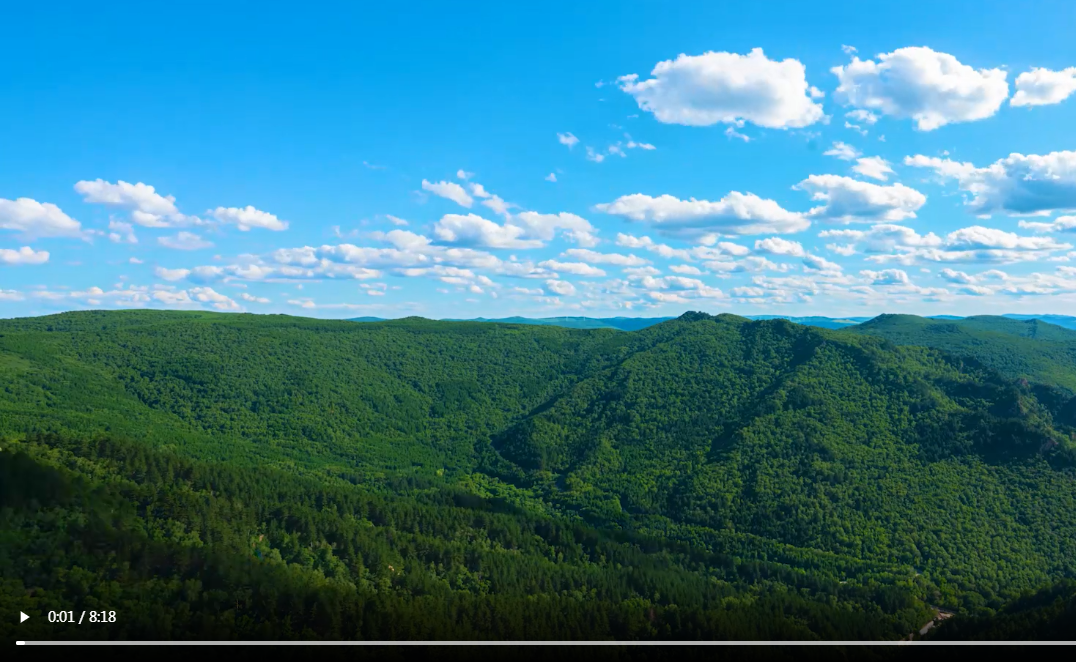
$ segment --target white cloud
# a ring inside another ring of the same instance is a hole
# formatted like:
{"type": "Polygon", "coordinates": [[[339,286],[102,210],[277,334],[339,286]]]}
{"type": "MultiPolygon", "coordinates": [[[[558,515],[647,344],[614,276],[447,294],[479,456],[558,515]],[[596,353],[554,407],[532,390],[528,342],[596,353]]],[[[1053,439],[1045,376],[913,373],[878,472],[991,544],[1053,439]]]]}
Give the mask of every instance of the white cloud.
{"type": "Polygon", "coordinates": [[[906,285],[911,283],[910,279],[905,271],[897,269],[886,269],[888,270],[876,271],[865,270],[860,272],[860,274],[870,280],[872,285],[906,285]]]}
{"type": "Polygon", "coordinates": [[[114,220],[110,220],[109,225],[109,239],[114,243],[123,243],[134,244],[138,243],[137,237],[134,232],[133,226],[129,223],[114,220]]]}
{"type": "Polygon", "coordinates": [[[847,244],[843,245],[833,244],[827,244],[825,248],[839,255],[847,257],[856,253],[855,244],[847,244]]]}
{"type": "Polygon", "coordinates": [[[843,142],[835,141],[831,149],[823,153],[826,156],[831,156],[843,160],[850,161],[860,156],[860,152],[853,147],[843,142]]]}
{"type": "Polygon", "coordinates": [[[239,306],[234,300],[207,287],[196,287],[188,289],[188,292],[194,300],[206,303],[211,303],[213,307],[222,310],[239,310],[239,306]]]}
{"type": "Polygon", "coordinates": [[[0,229],[17,231],[29,239],[44,237],[81,237],[83,234],[80,223],[66,215],[58,206],[50,203],[41,203],[29,198],[19,198],[14,201],[0,198],[0,229]]]}
{"type": "Polygon", "coordinates": [[[157,266],[154,270],[155,275],[160,278],[167,281],[177,281],[185,278],[192,272],[188,269],[181,268],[179,269],[170,269],[157,266]]]}
{"type": "Polygon", "coordinates": [[[91,181],[80,181],[75,184],[75,190],[84,196],[84,202],[102,204],[138,211],[158,217],[178,214],[174,196],[162,196],[156,192],[154,187],[143,183],[131,184],[122,180],[114,184],[101,179],[91,181]]]}
{"type": "Polygon", "coordinates": [[[725,131],[725,135],[730,139],[739,139],[746,143],[751,141],[750,137],[737,131],[734,126],[728,126],[725,131]]]}
{"type": "Polygon", "coordinates": [[[880,157],[866,157],[857,159],[856,165],[852,167],[853,171],[863,176],[882,181],[886,181],[889,174],[895,174],[887,161],[880,157]]]}
{"type": "Polygon", "coordinates": [[[576,289],[572,283],[565,281],[551,279],[546,281],[545,284],[547,291],[553,294],[564,296],[572,296],[576,294],[576,289]]]}
{"type": "Polygon", "coordinates": [[[13,290],[8,290],[0,289],[0,301],[6,301],[10,302],[23,301],[25,297],[20,292],[13,290]]]}
{"type": "Polygon", "coordinates": [[[845,113],[845,117],[849,118],[858,122],[872,126],[879,120],[878,116],[868,110],[860,109],[856,109],[845,113]]]}
{"type": "Polygon", "coordinates": [[[780,237],[771,237],[766,239],[758,240],[754,244],[755,250],[763,253],[777,255],[786,255],[796,257],[802,257],[807,254],[803,247],[799,242],[787,240],[780,237]]]}
{"type": "Polygon", "coordinates": [[[556,231],[562,231],[566,237],[584,247],[591,247],[597,245],[598,241],[594,235],[598,231],[585,219],[572,213],[544,214],[530,211],[526,211],[513,216],[510,220],[511,224],[524,228],[526,237],[546,241],[552,240],[556,231]]]}
{"type": "Polygon", "coordinates": [[[526,232],[524,228],[513,225],[502,225],[473,214],[464,215],[446,214],[434,225],[434,234],[439,240],[450,243],[495,248],[537,248],[542,246],[542,241],[522,239],[526,232]]]}
{"type": "Polygon", "coordinates": [[[551,173],[544,178],[546,182],[547,181],[555,183],[557,180],[556,174],[551,172],[551,173]]]}
{"type": "Polygon", "coordinates": [[[143,262],[144,261],[136,257],[132,257],[130,258],[129,259],[129,263],[134,264],[142,264],[143,262]]]}
{"type": "Polygon", "coordinates": [[[153,293],[153,298],[167,305],[188,305],[194,303],[190,296],[186,290],[173,291],[165,290],[160,290],[153,293]]]}
{"type": "Polygon", "coordinates": [[[642,149],[645,151],[652,151],[657,149],[653,144],[637,142],[631,138],[630,134],[625,134],[625,138],[627,139],[626,148],[631,149],[642,149]]]}
{"type": "Polygon", "coordinates": [[[1025,155],[1014,153],[983,168],[977,168],[971,163],[920,155],[905,157],[905,165],[933,169],[942,179],[955,179],[960,188],[973,196],[966,203],[975,214],[988,214],[1000,211],[1016,214],[1048,213],[1055,210],[1076,209],[1076,151],[1058,151],[1043,155],[1025,155]]]}
{"type": "Polygon", "coordinates": [[[608,264],[629,267],[646,265],[650,261],[632,254],[626,255],[614,253],[601,253],[586,249],[580,249],[574,248],[566,250],[562,254],[563,256],[570,257],[592,264],[608,264]]]}
{"type": "Polygon", "coordinates": [[[473,177],[474,173],[466,171],[462,169],[459,169],[456,174],[457,178],[463,180],[467,180],[473,177]]]}
{"type": "Polygon", "coordinates": [[[565,145],[570,149],[574,147],[578,142],[579,144],[579,139],[571,133],[570,132],[566,133],[557,133],[558,143],[565,145]]]}
{"type": "Polygon", "coordinates": [[[739,125],[746,121],[767,128],[800,128],[822,120],[823,108],[812,100],[803,64],[793,58],[777,61],[768,59],[759,47],[746,55],[724,52],[709,52],[695,56],[681,55],[675,60],[659,62],[651,72],[652,79],[640,81],[635,74],[620,77],[618,81],[622,90],[632,95],[641,109],[652,113],[659,122],[692,126],[708,126],[719,123],[739,125]]]}
{"type": "Polygon", "coordinates": [[[846,129],[854,130],[862,136],[867,136],[868,132],[860,126],[851,123],[847,121],[845,121],[844,125],[846,129]]]}
{"type": "Polygon", "coordinates": [[[693,275],[698,276],[704,273],[696,267],[689,265],[672,265],[668,268],[675,273],[682,275],[693,275]]]}
{"type": "Polygon", "coordinates": [[[50,254],[46,251],[36,251],[26,245],[18,249],[0,249],[0,264],[11,265],[38,265],[46,263],[49,259],[50,254]]]}
{"type": "Polygon", "coordinates": [[[898,183],[888,186],[883,186],[836,175],[812,175],[792,188],[805,191],[811,194],[811,199],[826,204],[812,209],[807,216],[839,223],[888,221],[898,221],[916,217],[916,212],[926,201],[926,197],[918,191],[898,183]]]}
{"type": "Polygon", "coordinates": [[[392,215],[385,215],[386,219],[390,221],[393,225],[400,226],[407,226],[410,224],[405,220],[392,215]]]}
{"type": "Polygon", "coordinates": [[[674,258],[689,260],[692,258],[690,251],[686,249],[677,249],[665,244],[654,242],[649,236],[637,237],[622,233],[618,233],[616,241],[616,245],[631,248],[642,248],[659,255],[665,259],[674,258]]]}
{"type": "MultiPolygon", "coordinates": [[[[856,240],[856,245],[869,255],[868,260],[881,263],[894,262],[907,265],[924,262],[1009,263],[1044,259],[1054,252],[1073,248],[1070,244],[1059,243],[1048,237],[1025,237],[993,228],[974,226],[960,229],[941,237],[931,233],[920,235],[910,228],[896,225],[880,224],[852,238],[856,240]]],[[[819,236],[841,236],[833,232],[824,233],[819,236]]]]}
{"type": "Polygon", "coordinates": [[[248,231],[253,228],[261,228],[273,231],[285,231],[289,225],[287,221],[282,221],[273,214],[259,210],[249,205],[244,208],[231,208],[219,207],[207,212],[221,222],[235,224],[240,231],[248,231]]]}
{"type": "Polygon", "coordinates": [[[1054,71],[1043,68],[1034,68],[1030,71],[1021,73],[1016,79],[1015,83],[1016,91],[1009,103],[1013,106],[1032,106],[1056,104],[1063,101],[1076,92],[1076,67],[1070,67],[1060,71],[1054,71]]]}
{"type": "Polygon", "coordinates": [[[1076,216],[1061,216],[1049,222],[1030,222],[1021,220],[1018,224],[1020,228],[1031,230],[1036,233],[1065,232],[1076,232],[1076,216]]]}
{"type": "Polygon", "coordinates": [[[672,234],[694,235],[710,232],[739,235],[796,232],[806,229],[811,224],[802,214],[785,210],[776,201],[760,198],[751,193],[745,194],[733,191],[717,202],[693,199],[682,200],[667,194],[655,198],[644,194],[634,194],[623,196],[610,203],[596,204],[596,209],[605,213],[624,217],[634,221],[644,221],[672,234]]]}
{"type": "Polygon", "coordinates": [[[272,302],[268,298],[264,297],[258,297],[245,292],[244,292],[239,295],[243,300],[254,303],[267,304],[272,302]]]}
{"type": "Polygon", "coordinates": [[[556,272],[562,272],[585,277],[598,277],[605,276],[606,272],[583,262],[561,262],[554,260],[548,260],[538,263],[538,266],[549,269],[556,272]]]}
{"type": "Polygon", "coordinates": [[[825,273],[838,274],[842,271],[842,267],[838,264],[827,260],[819,256],[811,254],[807,254],[803,256],[802,261],[805,269],[812,271],[816,271],[825,273]]]}
{"type": "Polygon", "coordinates": [[[591,147],[587,145],[586,150],[586,158],[591,161],[598,163],[603,162],[606,158],[604,154],[597,152],[591,147]]]}
{"type": "Polygon", "coordinates": [[[462,186],[454,182],[450,182],[444,181],[433,183],[423,179],[421,185],[422,189],[429,192],[452,201],[466,208],[470,208],[473,204],[473,199],[462,186]]]}
{"type": "Polygon", "coordinates": [[[213,243],[202,239],[199,235],[184,231],[180,231],[174,236],[163,236],[158,238],[158,243],[163,246],[174,249],[183,250],[197,250],[212,247],[213,243]]]}
{"type": "Polygon", "coordinates": [[[842,52],[849,55],[853,54],[857,52],[857,48],[853,46],[846,45],[842,45],[841,48],[842,52]]]}
{"type": "Polygon", "coordinates": [[[951,123],[973,121],[993,116],[1008,96],[1007,73],[1000,69],[975,69],[958,61],[954,56],[924,47],[906,47],[878,56],[878,62],[853,57],[852,63],[831,69],[841,82],[834,94],[838,102],[866,110],[873,110],[892,117],[913,119],[920,131],[930,131],[951,123]]]}

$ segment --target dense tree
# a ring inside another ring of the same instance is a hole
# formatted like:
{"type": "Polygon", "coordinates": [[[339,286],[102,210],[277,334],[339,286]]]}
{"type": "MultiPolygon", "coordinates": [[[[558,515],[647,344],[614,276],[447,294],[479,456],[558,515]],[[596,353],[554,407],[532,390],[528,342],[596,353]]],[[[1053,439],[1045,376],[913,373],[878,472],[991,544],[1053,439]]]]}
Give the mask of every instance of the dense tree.
{"type": "Polygon", "coordinates": [[[910,341],[948,335],[901,318],[886,322],[915,332],[837,331],[699,312],[633,332],[410,319],[359,323],[272,316],[126,311],[74,313],[0,323],[0,603],[31,613],[43,636],[155,638],[655,638],[896,639],[920,628],[935,604],[984,618],[1035,587],[1076,576],[1076,489],[1069,381],[1076,362],[1063,351],[1069,331],[971,318],[960,342],[910,341]],[[92,628],[46,623],[48,611],[107,609],[123,617],[92,628]]]}

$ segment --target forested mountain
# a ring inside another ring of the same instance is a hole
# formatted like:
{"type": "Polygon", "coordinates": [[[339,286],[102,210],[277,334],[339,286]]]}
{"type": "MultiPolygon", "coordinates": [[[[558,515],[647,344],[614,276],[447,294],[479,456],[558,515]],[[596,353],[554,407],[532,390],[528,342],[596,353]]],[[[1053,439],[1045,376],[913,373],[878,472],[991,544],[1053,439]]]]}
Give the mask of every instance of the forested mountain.
{"type": "Polygon", "coordinates": [[[1036,319],[1019,320],[995,316],[980,316],[949,320],[937,320],[907,315],[884,315],[851,328],[847,332],[880,336],[896,344],[926,346],[945,350],[954,355],[972,358],[1010,378],[1027,380],[1032,383],[1061,388],[1070,393],[1076,392],[1076,331],[1036,319]]]}
{"type": "Polygon", "coordinates": [[[981,619],[1027,592],[1076,575],[1076,455],[1067,372],[1075,369],[1064,328],[1002,327],[986,318],[943,332],[917,318],[883,318],[852,331],[693,313],[635,331],[410,319],[367,323],[239,314],[126,311],[73,313],[0,322],[0,603],[37,616],[54,609],[118,609],[125,617],[92,630],[34,624],[60,636],[374,638],[778,638],[897,639],[919,629],[936,604],[981,619]]]}

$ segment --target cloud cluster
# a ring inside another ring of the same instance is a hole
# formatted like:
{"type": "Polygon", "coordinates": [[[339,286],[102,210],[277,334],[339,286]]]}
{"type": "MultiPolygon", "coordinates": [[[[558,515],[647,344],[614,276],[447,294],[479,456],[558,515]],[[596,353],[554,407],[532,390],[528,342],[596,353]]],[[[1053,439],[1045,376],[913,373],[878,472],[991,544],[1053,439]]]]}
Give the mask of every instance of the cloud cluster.
{"type": "Polygon", "coordinates": [[[1016,91],[1009,103],[1013,106],[1035,106],[1056,104],[1063,101],[1076,92],[1076,67],[1070,67],[1060,71],[1054,71],[1043,68],[1035,68],[1018,76],[1015,82],[1016,91]]]}
{"type": "Polygon", "coordinates": [[[839,238],[852,241],[856,250],[868,254],[867,260],[880,263],[897,263],[907,265],[923,262],[1006,263],[1045,259],[1058,251],[1071,249],[1072,245],[1055,241],[1048,237],[1026,237],[998,229],[979,226],[967,227],[939,236],[931,232],[923,235],[908,227],[890,224],[878,224],[866,231],[850,230],[826,230],[818,235],[823,238],[839,238]]]}
{"type": "Polygon", "coordinates": [[[740,235],[799,232],[808,228],[811,222],[800,213],[788,211],[772,200],[761,198],[753,194],[734,191],[717,201],[700,200],[693,198],[683,200],[667,194],[655,197],[639,193],[622,196],[611,202],[594,206],[599,211],[638,222],[647,222],[667,234],[681,236],[699,236],[709,233],[740,235]]]}
{"type": "Polygon", "coordinates": [[[960,62],[954,56],[924,47],[907,47],[877,56],[879,61],[854,59],[849,64],[831,69],[840,82],[834,95],[838,102],[864,110],[877,112],[891,117],[914,120],[919,131],[930,131],[952,123],[979,120],[993,116],[1008,96],[1007,72],[1000,69],[976,69],[960,62]]]}
{"type": "Polygon", "coordinates": [[[7,265],[39,265],[48,262],[50,255],[48,251],[36,251],[27,246],[17,249],[0,249],[0,264],[7,265]]]}
{"type": "Polygon", "coordinates": [[[69,217],[56,205],[49,203],[42,203],[29,198],[19,198],[14,200],[0,199],[0,229],[16,231],[29,240],[44,237],[83,237],[84,233],[79,222],[69,217]]]}
{"type": "Polygon", "coordinates": [[[660,62],[653,68],[650,79],[640,80],[636,73],[620,77],[618,81],[622,90],[633,96],[641,109],[651,113],[659,122],[692,126],[707,126],[722,123],[740,126],[746,121],[761,127],[785,129],[805,127],[823,119],[822,106],[814,101],[813,89],[807,84],[805,66],[793,58],[777,61],[767,58],[759,47],[744,55],[725,52],[710,52],[694,56],[682,54],[674,60],[660,62]]]}
{"type": "Polygon", "coordinates": [[[1076,209],[1076,151],[1057,151],[1043,155],[1025,155],[1014,153],[985,167],[977,167],[968,162],[958,162],[945,158],[918,155],[906,157],[904,163],[909,166],[931,169],[943,180],[955,180],[960,189],[970,194],[967,206],[978,215],[1000,212],[1015,214],[1046,214],[1059,210],[1076,209]]]}
{"type": "Polygon", "coordinates": [[[917,217],[915,212],[926,203],[926,196],[916,190],[899,183],[887,186],[870,183],[836,175],[811,175],[793,188],[810,193],[811,200],[823,202],[823,205],[813,208],[806,214],[807,218],[839,223],[877,222],[881,221],[894,222],[917,217]]]}

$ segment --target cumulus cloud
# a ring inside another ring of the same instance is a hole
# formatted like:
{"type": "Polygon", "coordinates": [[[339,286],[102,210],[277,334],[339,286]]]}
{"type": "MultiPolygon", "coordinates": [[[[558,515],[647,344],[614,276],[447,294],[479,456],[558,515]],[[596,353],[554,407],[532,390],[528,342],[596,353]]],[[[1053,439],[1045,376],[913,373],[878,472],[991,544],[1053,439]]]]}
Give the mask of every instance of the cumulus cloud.
{"type": "Polygon", "coordinates": [[[1032,222],[1020,220],[1018,224],[1020,228],[1027,229],[1037,233],[1055,233],[1076,232],[1076,216],[1061,216],[1049,222],[1032,222]]]}
{"type": "Polygon", "coordinates": [[[591,247],[597,245],[598,241],[595,236],[596,230],[586,219],[571,213],[545,214],[530,211],[526,211],[515,215],[510,219],[510,223],[523,228],[526,237],[546,241],[552,240],[556,232],[562,232],[567,238],[584,247],[591,247]]]}
{"type": "Polygon", "coordinates": [[[218,207],[208,213],[221,222],[235,224],[240,231],[248,231],[253,228],[260,228],[275,231],[285,231],[290,223],[281,220],[271,213],[265,212],[248,205],[244,208],[232,208],[218,207]]]}
{"type": "Polygon", "coordinates": [[[245,301],[255,303],[266,304],[271,303],[270,299],[263,297],[258,297],[245,292],[244,292],[239,295],[245,301]]]}
{"type": "Polygon", "coordinates": [[[924,47],[907,47],[877,56],[878,61],[853,58],[849,65],[835,67],[831,70],[840,81],[834,96],[840,103],[894,117],[914,120],[919,131],[931,131],[951,123],[980,120],[993,116],[1008,96],[1007,73],[1000,69],[977,69],[962,63],[953,56],[924,47]]]}
{"type": "Polygon", "coordinates": [[[905,271],[897,269],[886,269],[888,270],[876,271],[864,270],[859,273],[868,279],[873,285],[905,285],[911,283],[909,276],[905,271]]]}
{"type": "Polygon", "coordinates": [[[90,181],[80,181],[75,184],[75,190],[83,196],[85,202],[100,204],[132,210],[132,218],[136,223],[149,227],[169,227],[175,222],[182,222],[185,218],[180,215],[175,205],[175,196],[161,196],[153,186],[142,183],[132,184],[121,180],[114,184],[101,179],[90,181]]]}
{"type": "Polygon", "coordinates": [[[824,152],[824,156],[831,156],[842,160],[851,161],[860,155],[860,152],[852,146],[840,141],[835,141],[831,149],[824,152]]]}
{"type": "Polygon", "coordinates": [[[779,237],[771,237],[766,239],[758,240],[755,243],[755,250],[764,253],[776,255],[784,255],[796,257],[802,257],[807,254],[803,247],[799,242],[787,240],[779,237]]]}
{"type": "Polygon", "coordinates": [[[973,296],[986,296],[1001,294],[1017,297],[1067,294],[1076,292],[1076,268],[1068,267],[1058,267],[1054,273],[1034,273],[1018,276],[1013,276],[995,269],[973,274],[946,268],[939,273],[942,278],[950,283],[963,286],[956,290],[958,294],[973,296]]]}
{"type": "Polygon", "coordinates": [[[576,289],[572,283],[565,281],[550,279],[545,282],[546,290],[552,294],[564,296],[572,296],[576,294],[576,289]]]}
{"type": "Polygon", "coordinates": [[[1048,237],[1027,237],[993,228],[973,226],[951,232],[943,237],[930,233],[922,235],[907,227],[888,224],[879,224],[864,232],[842,234],[840,230],[820,233],[820,237],[841,237],[855,240],[855,246],[868,255],[867,260],[880,263],[894,262],[907,265],[923,262],[1008,263],[1044,259],[1057,251],[1071,249],[1071,245],[1058,242],[1048,237]]]}
{"type": "Polygon", "coordinates": [[[545,268],[555,272],[560,272],[587,277],[598,277],[605,276],[606,272],[599,268],[595,267],[583,262],[562,262],[554,260],[546,260],[537,264],[540,267],[545,268]]]}
{"type": "Polygon", "coordinates": [[[215,291],[211,288],[207,287],[195,287],[188,290],[189,293],[194,300],[206,303],[211,303],[213,307],[222,310],[234,310],[239,309],[239,305],[235,301],[228,297],[215,291]]]}
{"type": "Polygon", "coordinates": [[[635,74],[620,77],[618,81],[622,90],[633,96],[641,109],[652,113],[659,122],[692,126],[707,126],[722,123],[740,126],[746,121],[767,128],[801,128],[821,120],[824,114],[821,105],[813,101],[806,78],[804,65],[795,59],[769,60],[759,47],[746,55],[724,52],[709,52],[696,56],[680,55],[677,59],[660,62],[652,70],[650,79],[642,80],[635,74]]]}
{"type": "Polygon", "coordinates": [[[0,264],[9,265],[38,265],[46,263],[49,259],[50,254],[46,251],[36,251],[27,246],[16,249],[0,249],[0,264]]]}
{"type": "Polygon", "coordinates": [[[682,275],[701,275],[703,274],[702,270],[690,265],[672,265],[668,268],[675,273],[682,275]]]}
{"type": "Polygon", "coordinates": [[[632,267],[646,265],[650,261],[632,254],[626,255],[615,253],[602,253],[586,249],[568,249],[561,254],[566,257],[571,257],[581,261],[593,264],[607,264],[626,267],[632,267]]]}
{"type": "Polygon", "coordinates": [[[202,239],[198,234],[182,231],[173,236],[163,236],[158,238],[158,243],[162,246],[169,248],[180,250],[197,250],[212,247],[213,243],[202,239]]]}
{"type": "Polygon", "coordinates": [[[691,260],[691,254],[689,250],[685,249],[677,249],[665,244],[654,242],[649,236],[637,237],[619,232],[616,239],[616,245],[629,248],[641,248],[659,255],[664,258],[675,258],[687,260],[691,260]]]}
{"type": "Polygon", "coordinates": [[[444,181],[433,183],[423,179],[421,185],[422,189],[440,197],[450,200],[466,208],[470,208],[473,204],[474,200],[461,185],[454,182],[450,182],[444,181]]]}
{"type": "Polygon", "coordinates": [[[853,171],[863,176],[878,180],[886,181],[889,175],[894,173],[888,162],[884,159],[880,157],[866,157],[857,159],[856,165],[852,167],[853,171]]]}
{"type": "Polygon", "coordinates": [[[1058,151],[1043,155],[1025,155],[1014,153],[985,167],[979,168],[968,162],[958,162],[947,159],[918,155],[905,157],[905,165],[932,169],[940,178],[956,180],[959,188],[972,196],[966,203],[973,212],[980,215],[1001,212],[1016,214],[1030,214],[1047,213],[1057,210],[1076,209],[1076,151],[1058,151]]]}
{"type": "Polygon", "coordinates": [[[1048,105],[1060,103],[1076,92],[1076,67],[1070,67],[1060,71],[1054,71],[1043,68],[1034,68],[1030,71],[1021,73],[1015,80],[1016,91],[1009,103],[1013,106],[1029,106],[1048,105]]]}
{"type": "Polygon", "coordinates": [[[179,269],[170,269],[158,266],[153,270],[156,276],[164,280],[172,282],[184,279],[192,272],[188,269],[181,268],[179,269]]]}
{"type": "Polygon", "coordinates": [[[878,116],[868,110],[860,109],[856,109],[845,113],[845,117],[868,125],[874,125],[879,120],[878,116]]]}
{"type": "Polygon", "coordinates": [[[835,175],[812,175],[793,187],[810,193],[812,200],[824,202],[822,206],[811,209],[807,217],[841,223],[891,221],[898,221],[916,217],[916,212],[926,201],[926,197],[918,191],[898,183],[888,186],[884,186],[835,175]]]}
{"type": "Polygon", "coordinates": [[[802,214],[786,210],[773,200],[764,199],[750,193],[745,194],[734,191],[715,202],[694,199],[682,200],[667,194],[655,197],[643,194],[625,195],[611,202],[595,205],[598,211],[623,217],[633,221],[648,222],[666,233],[690,236],[712,232],[737,235],[798,232],[809,227],[810,223],[802,214]]]}
{"type": "Polygon", "coordinates": [[[537,248],[543,245],[541,241],[534,239],[524,239],[525,231],[522,227],[507,224],[502,225],[473,214],[464,215],[446,214],[434,225],[434,235],[443,242],[494,248],[537,248]]]}
{"type": "Polygon", "coordinates": [[[0,198],[0,229],[16,231],[28,239],[44,237],[81,237],[83,234],[80,223],[66,215],[58,206],[50,203],[42,203],[29,198],[21,198],[10,200],[0,198]]]}

